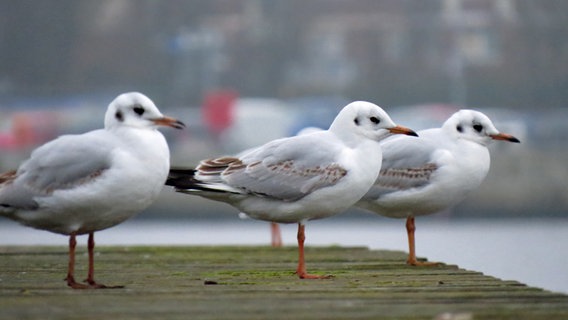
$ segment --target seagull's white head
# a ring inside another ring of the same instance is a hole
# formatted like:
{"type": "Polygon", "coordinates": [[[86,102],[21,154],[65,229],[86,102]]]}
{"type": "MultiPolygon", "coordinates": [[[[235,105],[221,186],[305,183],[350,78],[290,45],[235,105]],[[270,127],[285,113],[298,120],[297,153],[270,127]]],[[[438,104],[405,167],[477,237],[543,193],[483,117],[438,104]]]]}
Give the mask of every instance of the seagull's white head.
{"type": "Polygon", "coordinates": [[[105,129],[111,129],[121,126],[125,126],[139,128],[155,129],[159,126],[167,126],[179,129],[186,127],[181,121],[173,118],[164,116],[147,96],[137,92],[128,92],[120,95],[109,104],[105,117],[105,129]]]}
{"type": "Polygon", "coordinates": [[[342,137],[355,136],[364,137],[372,140],[379,141],[393,134],[403,134],[417,136],[415,132],[408,128],[394,124],[394,122],[384,110],[378,106],[372,103],[363,101],[355,101],[344,107],[339,113],[331,125],[329,130],[342,137]]]}
{"type": "Polygon", "coordinates": [[[444,130],[448,131],[450,135],[456,137],[456,139],[462,139],[475,142],[480,144],[486,146],[494,140],[501,140],[518,143],[521,141],[509,134],[499,132],[490,119],[484,114],[478,111],[466,109],[462,109],[451,116],[443,125],[444,130]]]}

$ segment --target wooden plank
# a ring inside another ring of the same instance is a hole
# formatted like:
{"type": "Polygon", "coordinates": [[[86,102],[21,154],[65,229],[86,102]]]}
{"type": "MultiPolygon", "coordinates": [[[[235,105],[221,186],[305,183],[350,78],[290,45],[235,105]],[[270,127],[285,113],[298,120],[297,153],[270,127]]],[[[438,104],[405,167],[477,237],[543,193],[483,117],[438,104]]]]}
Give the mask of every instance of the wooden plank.
{"type": "MultiPolygon", "coordinates": [[[[135,319],[175,318],[216,319],[424,319],[568,319],[568,296],[530,287],[515,281],[504,281],[473,271],[464,270],[452,265],[442,265],[438,267],[410,267],[405,264],[406,253],[390,251],[372,251],[365,248],[325,247],[307,248],[306,255],[309,271],[321,274],[334,273],[334,278],[326,280],[300,280],[292,273],[296,266],[297,253],[295,247],[276,248],[251,246],[171,247],[98,247],[96,258],[96,280],[109,285],[124,284],[125,289],[91,290],[74,290],[67,288],[63,280],[66,272],[67,252],[65,247],[15,247],[0,247],[0,319],[69,319],[73,318],[96,319],[106,318],[135,319]]],[[[81,247],[78,254],[77,279],[86,275],[86,259],[85,248],[81,247]]]]}

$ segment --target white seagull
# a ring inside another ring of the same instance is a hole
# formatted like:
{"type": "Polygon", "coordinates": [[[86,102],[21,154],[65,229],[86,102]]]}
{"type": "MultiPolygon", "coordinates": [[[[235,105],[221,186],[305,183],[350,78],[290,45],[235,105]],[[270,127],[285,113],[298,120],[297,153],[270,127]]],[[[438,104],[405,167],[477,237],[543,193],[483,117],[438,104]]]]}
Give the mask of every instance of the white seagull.
{"type": "Polygon", "coordinates": [[[69,263],[66,281],[69,286],[76,289],[110,287],[94,282],[94,232],[117,225],[146,208],[158,197],[169,172],[169,148],[163,135],[156,130],[160,125],[180,129],[185,126],[182,122],[163,115],[149,98],[139,92],[120,94],[108,107],[104,121],[104,128],[77,135],[64,135],[41,146],[32,152],[31,157],[20,165],[17,171],[11,171],[0,175],[0,215],[17,221],[27,226],[69,236],[69,263]],[[86,284],[76,282],[74,276],[76,236],[88,234],[89,269],[86,284]]]}
{"type": "Polygon", "coordinates": [[[384,110],[372,103],[360,101],[349,104],[338,114],[328,130],[319,132],[274,140],[237,157],[224,157],[202,161],[196,169],[172,169],[166,184],[175,187],[176,191],[200,196],[228,203],[253,218],[272,222],[287,223],[298,223],[298,236],[299,260],[296,272],[300,278],[325,278],[329,276],[307,274],[304,259],[305,222],[309,220],[329,217],[347,209],[362,197],[373,184],[378,176],[381,165],[381,150],[379,141],[393,134],[403,134],[416,135],[412,130],[395,124],[384,110]]]}
{"type": "MultiPolygon", "coordinates": [[[[275,222],[270,222],[271,244],[271,246],[275,248],[282,247],[283,245],[282,237],[281,232],[279,225],[275,222]]],[[[296,135],[302,135],[322,131],[322,128],[315,127],[309,126],[311,127],[306,127],[298,131],[296,135]]],[[[241,153],[237,154],[237,157],[246,153],[247,153],[255,148],[251,148],[241,152],[241,153]]],[[[245,219],[247,218],[246,214],[242,213],[238,217],[245,219]]]]}
{"type": "Polygon", "coordinates": [[[481,112],[470,110],[460,110],[454,114],[439,128],[418,131],[419,138],[410,139],[400,136],[390,138],[381,143],[383,154],[381,172],[375,184],[356,205],[381,215],[394,218],[405,218],[409,245],[408,265],[431,265],[435,263],[417,261],[415,251],[415,217],[435,213],[454,205],[462,200],[482,183],[490,167],[490,156],[487,147],[493,140],[502,140],[519,144],[519,140],[511,135],[499,132],[489,118],[481,112]]]}

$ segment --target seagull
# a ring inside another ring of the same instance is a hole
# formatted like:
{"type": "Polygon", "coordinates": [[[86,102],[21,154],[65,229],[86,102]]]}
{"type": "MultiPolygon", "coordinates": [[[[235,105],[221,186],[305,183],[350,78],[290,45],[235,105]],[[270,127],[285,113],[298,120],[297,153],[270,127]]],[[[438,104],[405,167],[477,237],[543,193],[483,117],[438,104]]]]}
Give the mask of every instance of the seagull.
{"type": "MultiPolygon", "coordinates": [[[[277,248],[282,247],[283,243],[282,238],[280,226],[275,222],[270,222],[271,244],[272,247],[277,248]]],[[[318,127],[309,126],[302,129],[295,134],[298,135],[302,135],[315,132],[322,131],[322,129],[318,127]]],[[[255,148],[251,148],[241,152],[237,156],[237,157],[250,151],[255,148]]],[[[249,218],[246,214],[242,213],[238,216],[243,219],[249,218]]]]}
{"type": "Polygon", "coordinates": [[[332,216],[349,208],[365,194],[373,184],[378,176],[381,165],[381,150],[379,141],[393,134],[417,135],[412,130],[395,124],[384,110],[371,102],[357,101],[346,105],[339,113],[328,130],[274,140],[239,156],[215,158],[201,161],[196,169],[172,169],[166,184],[175,187],[176,191],[200,196],[230,204],[251,218],[280,223],[298,223],[297,237],[299,254],[298,265],[296,272],[301,279],[315,279],[331,277],[307,273],[304,256],[305,226],[307,221],[332,216]]]}
{"type": "Polygon", "coordinates": [[[487,147],[494,139],[517,143],[521,142],[512,135],[499,132],[489,118],[479,111],[463,109],[453,114],[441,127],[419,131],[419,138],[409,139],[403,136],[397,136],[384,140],[381,144],[383,154],[382,165],[379,176],[374,185],[361,200],[355,205],[386,217],[399,218],[406,218],[406,224],[409,248],[408,264],[416,266],[423,265],[436,265],[436,263],[417,261],[415,250],[415,217],[435,213],[457,204],[482,183],[490,167],[490,155],[487,147]]]}
{"type": "Polygon", "coordinates": [[[139,92],[122,93],[110,103],[105,115],[104,128],[77,135],[63,135],[35,149],[29,158],[17,169],[0,175],[0,214],[27,226],[69,236],[69,262],[66,280],[68,286],[75,289],[118,288],[97,283],[94,279],[94,232],[117,225],[146,208],[156,200],[168,175],[169,167],[169,150],[165,137],[156,129],[162,125],[179,129],[184,127],[183,123],[173,118],[164,116],[149,98],[139,92]],[[89,261],[88,276],[84,283],[77,282],[74,277],[76,236],[88,234],[88,247],[89,261]]]}
{"type": "MultiPolygon", "coordinates": [[[[270,222],[271,244],[272,247],[277,248],[282,247],[283,243],[280,226],[276,223],[274,222],[270,222]]],[[[298,131],[296,135],[302,135],[320,131],[322,131],[322,129],[318,127],[310,126],[308,126],[298,131]]]]}

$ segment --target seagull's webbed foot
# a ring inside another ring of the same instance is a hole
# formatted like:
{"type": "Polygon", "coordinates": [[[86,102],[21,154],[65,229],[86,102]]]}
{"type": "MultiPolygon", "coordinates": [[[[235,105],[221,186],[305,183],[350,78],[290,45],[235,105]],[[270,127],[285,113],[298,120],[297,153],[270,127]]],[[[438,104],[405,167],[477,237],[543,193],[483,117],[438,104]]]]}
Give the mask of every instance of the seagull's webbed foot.
{"type": "Polygon", "coordinates": [[[93,280],[85,280],[84,283],[77,282],[73,277],[67,277],[66,279],[67,285],[73,289],[117,289],[124,288],[124,286],[123,285],[115,286],[109,286],[102,284],[97,283],[93,280]]]}
{"type": "Polygon", "coordinates": [[[443,263],[439,262],[435,262],[423,261],[416,259],[411,259],[409,258],[406,263],[409,265],[413,266],[422,267],[430,267],[439,266],[443,263]]]}
{"type": "Polygon", "coordinates": [[[65,279],[66,281],[68,286],[74,289],[88,289],[91,287],[87,284],[83,284],[83,283],[76,282],[74,278],[69,276],[65,279]]]}

